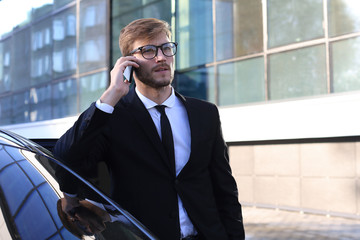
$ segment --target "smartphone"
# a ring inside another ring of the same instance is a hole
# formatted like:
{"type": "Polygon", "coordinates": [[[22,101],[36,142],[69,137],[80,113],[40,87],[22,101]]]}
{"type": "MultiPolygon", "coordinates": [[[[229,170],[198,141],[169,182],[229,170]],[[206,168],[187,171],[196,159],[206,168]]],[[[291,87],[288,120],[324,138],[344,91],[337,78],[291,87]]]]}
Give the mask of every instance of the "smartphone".
{"type": "Polygon", "coordinates": [[[131,83],[133,80],[133,70],[134,70],[132,66],[127,66],[125,69],[123,74],[125,78],[126,79],[131,83]]]}

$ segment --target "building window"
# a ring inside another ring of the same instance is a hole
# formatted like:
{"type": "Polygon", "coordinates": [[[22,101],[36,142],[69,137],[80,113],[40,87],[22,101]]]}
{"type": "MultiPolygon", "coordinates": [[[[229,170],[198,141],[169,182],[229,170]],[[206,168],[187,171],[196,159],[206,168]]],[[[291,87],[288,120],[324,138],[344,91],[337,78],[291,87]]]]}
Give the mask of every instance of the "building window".
{"type": "Polygon", "coordinates": [[[288,44],[306,41],[324,37],[323,18],[323,0],[304,0],[300,1],[296,0],[267,0],[268,28],[268,47],[271,48],[288,44]]]}
{"type": "Polygon", "coordinates": [[[360,73],[360,68],[359,70],[360,62],[360,37],[355,37],[357,38],[353,38],[341,41],[334,42],[331,44],[332,62],[333,89],[334,92],[340,92],[356,90],[360,90],[360,79],[359,81],[360,73]]]}
{"type": "Polygon", "coordinates": [[[312,47],[302,48],[290,51],[273,54],[269,56],[268,80],[269,84],[269,99],[273,100],[307,96],[323,94],[327,93],[326,63],[325,48],[324,44],[312,47]]]}
{"type": "Polygon", "coordinates": [[[241,61],[235,62],[219,65],[219,69],[218,73],[219,79],[219,105],[227,105],[240,104],[252,102],[265,101],[265,94],[264,65],[264,61],[262,57],[258,58],[254,58],[241,61]]]}
{"type": "Polygon", "coordinates": [[[249,54],[261,52],[263,49],[263,44],[262,7],[261,0],[254,0],[250,1],[246,0],[216,0],[216,57],[217,61],[242,56],[249,54]]]}

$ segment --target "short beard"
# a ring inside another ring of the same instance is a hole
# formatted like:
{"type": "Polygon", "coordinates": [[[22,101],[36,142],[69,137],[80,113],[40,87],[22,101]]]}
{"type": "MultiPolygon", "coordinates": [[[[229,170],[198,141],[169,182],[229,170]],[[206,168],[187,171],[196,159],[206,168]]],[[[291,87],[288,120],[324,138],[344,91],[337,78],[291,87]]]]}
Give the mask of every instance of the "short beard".
{"type": "Polygon", "coordinates": [[[148,86],[155,89],[158,89],[171,85],[172,82],[174,78],[174,74],[175,73],[171,72],[170,78],[162,81],[155,81],[151,76],[150,78],[150,74],[148,74],[143,71],[142,71],[141,67],[134,71],[139,81],[148,86]]]}

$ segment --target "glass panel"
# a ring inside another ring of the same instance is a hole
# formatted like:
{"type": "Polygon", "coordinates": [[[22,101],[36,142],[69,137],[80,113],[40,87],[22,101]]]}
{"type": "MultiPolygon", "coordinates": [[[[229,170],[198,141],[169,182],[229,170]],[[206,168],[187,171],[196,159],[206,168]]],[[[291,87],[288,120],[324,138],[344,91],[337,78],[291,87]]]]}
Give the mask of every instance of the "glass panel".
{"type": "Polygon", "coordinates": [[[29,180],[17,164],[13,164],[3,169],[0,173],[0,180],[1,188],[9,207],[11,215],[14,215],[17,210],[22,202],[25,198],[28,193],[32,190],[33,186],[29,180]]]}
{"type": "Polygon", "coordinates": [[[50,212],[52,216],[53,222],[54,220],[58,228],[61,228],[62,224],[57,212],[57,206],[56,204],[59,198],[58,196],[50,186],[47,182],[46,184],[41,185],[38,189],[39,192],[41,197],[44,201],[47,208],[50,212]]]}
{"type": "Polygon", "coordinates": [[[261,0],[254,0],[250,1],[246,0],[216,0],[216,55],[217,61],[263,51],[263,37],[262,14],[262,5],[261,0]]]}
{"type": "Polygon", "coordinates": [[[10,38],[7,38],[1,42],[2,50],[2,54],[1,52],[0,58],[2,62],[1,69],[1,84],[0,93],[11,91],[11,84],[12,86],[11,77],[11,62],[12,54],[11,56],[12,42],[13,37],[8,37],[10,38]]]}
{"type": "Polygon", "coordinates": [[[12,50],[12,56],[10,64],[11,71],[12,89],[13,91],[25,89],[30,86],[30,70],[31,50],[30,52],[31,46],[31,33],[30,28],[26,28],[21,31],[14,33],[12,40],[13,47],[12,50]]]}
{"type": "Polygon", "coordinates": [[[57,15],[53,18],[52,27],[53,50],[52,61],[52,67],[53,73],[55,78],[73,74],[75,73],[77,65],[77,59],[76,36],[76,7],[74,6],[64,11],[57,15]]]}
{"type": "Polygon", "coordinates": [[[359,82],[360,71],[359,67],[360,65],[360,37],[358,37],[342,41],[331,43],[332,61],[333,90],[335,92],[340,92],[356,90],[360,90],[360,80],[359,82]]]}
{"type": "Polygon", "coordinates": [[[112,49],[112,65],[114,65],[116,61],[121,55],[119,47],[119,35],[122,28],[132,21],[141,18],[145,18],[152,17],[164,20],[171,24],[171,1],[165,0],[156,0],[158,1],[150,0],[146,1],[142,0],[123,0],[121,1],[112,1],[112,37],[111,41],[112,49]]]}
{"type": "MultiPolygon", "coordinates": [[[[14,163],[13,159],[11,157],[5,150],[5,148],[4,148],[0,145],[0,173],[2,169],[9,164],[14,163]]],[[[2,140],[1,139],[1,144],[5,143],[2,140]]]]}
{"type": "Polygon", "coordinates": [[[176,41],[179,43],[177,57],[176,59],[177,69],[182,69],[194,66],[205,64],[213,61],[213,40],[212,7],[212,1],[206,0],[191,1],[189,0],[179,0],[177,3],[176,33],[176,41]]]}
{"type": "Polygon", "coordinates": [[[269,48],[283,45],[310,40],[322,37],[324,36],[323,21],[323,0],[268,0],[268,44],[269,48]]]}
{"type": "Polygon", "coordinates": [[[107,72],[101,72],[96,74],[87,76],[80,79],[80,110],[81,112],[88,108],[90,104],[100,98],[100,97],[108,85],[108,81],[107,72]]]}
{"type": "Polygon", "coordinates": [[[51,111],[51,87],[52,86],[48,85],[40,88],[32,88],[30,91],[30,106],[31,110],[30,115],[30,121],[38,121],[51,119],[52,116],[51,111]]]}
{"type": "MultiPolygon", "coordinates": [[[[80,71],[81,73],[93,70],[100,68],[105,67],[107,62],[107,31],[106,23],[107,25],[106,9],[107,5],[105,0],[91,0],[87,1],[80,1],[80,35],[79,64],[80,71]]],[[[76,22],[75,16],[71,21],[76,22]]],[[[74,54],[76,57],[76,52],[74,54]]]]}
{"type": "Polygon", "coordinates": [[[195,97],[201,99],[207,100],[215,103],[215,85],[214,68],[213,67],[209,68],[203,68],[188,72],[182,73],[177,73],[175,76],[175,81],[173,85],[176,86],[176,90],[182,94],[186,96],[195,97]]]}
{"type": "Polygon", "coordinates": [[[8,125],[12,123],[11,120],[12,108],[11,101],[11,97],[3,97],[5,98],[0,98],[0,125],[8,125]]]}
{"type": "Polygon", "coordinates": [[[219,105],[227,105],[244,103],[261,101],[265,101],[265,93],[264,66],[264,62],[263,58],[254,58],[233,63],[224,64],[219,66],[219,74],[218,72],[219,80],[219,105]]]}
{"type": "Polygon", "coordinates": [[[49,213],[39,195],[37,191],[34,191],[26,200],[15,218],[15,223],[17,227],[21,239],[47,239],[51,236],[56,233],[57,230],[55,225],[53,222],[49,213]]]}
{"type": "Polygon", "coordinates": [[[329,36],[332,37],[344,34],[360,31],[360,1],[356,0],[328,0],[329,36]]]}
{"type": "Polygon", "coordinates": [[[75,79],[71,79],[57,83],[53,86],[53,118],[58,118],[70,116],[75,115],[77,112],[77,83],[75,79]]]}
{"type": "Polygon", "coordinates": [[[13,95],[13,102],[12,109],[13,117],[12,115],[13,121],[13,123],[18,123],[29,122],[30,118],[29,103],[29,98],[30,96],[29,91],[27,91],[22,93],[13,95]]]}
{"type": "Polygon", "coordinates": [[[44,183],[44,179],[42,175],[37,171],[35,169],[28,161],[22,161],[18,163],[20,166],[27,175],[32,182],[33,185],[38,186],[42,183],[44,183]]]}
{"type": "Polygon", "coordinates": [[[37,23],[33,25],[32,30],[31,53],[31,85],[33,86],[37,84],[46,82],[50,82],[52,78],[52,41],[51,36],[52,26],[52,22],[47,19],[37,23]]]}
{"type": "MultiPolygon", "coordinates": [[[[21,161],[25,160],[25,159],[21,152],[19,148],[14,147],[10,147],[6,146],[5,149],[11,157],[13,160],[17,161],[21,161]]],[[[19,139],[11,139],[13,142],[18,144],[18,146],[16,147],[25,147],[25,145],[17,141],[19,139]]]]}
{"type": "Polygon", "coordinates": [[[271,100],[314,95],[323,94],[327,93],[326,66],[325,45],[319,45],[312,47],[299,49],[291,51],[275,54],[269,56],[269,64],[268,77],[270,86],[269,91],[269,97],[271,100]]]}

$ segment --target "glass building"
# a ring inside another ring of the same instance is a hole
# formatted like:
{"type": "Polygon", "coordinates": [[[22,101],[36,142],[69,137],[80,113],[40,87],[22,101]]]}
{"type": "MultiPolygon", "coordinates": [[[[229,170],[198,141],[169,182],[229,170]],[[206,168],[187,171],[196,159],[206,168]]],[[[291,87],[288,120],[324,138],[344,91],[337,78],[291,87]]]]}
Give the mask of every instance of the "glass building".
{"type": "Polygon", "coordinates": [[[339,178],[354,178],[355,184],[360,184],[360,158],[360,149],[358,141],[360,116],[359,112],[360,94],[360,2],[356,0],[153,0],[47,0],[40,1],[14,0],[1,0],[0,5],[0,16],[2,24],[0,31],[0,126],[12,130],[28,137],[59,137],[73,122],[77,115],[98,99],[109,83],[109,73],[117,58],[121,56],[118,45],[118,38],[121,28],[133,20],[140,18],[154,17],[168,21],[172,25],[173,40],[179,43],[176,58],[176,71],[173,86],[180,93],[213,102],[219,106],[225,140],[229,143],[235,164],[251,165],[251,169],[235,170],[236,179],[247,182],[245,189],[240,188],[243,202],[300,208],[360,214],[360,198],[359,194],[347,204],[348,208],[335,211],[332,205],[324,209],[324,205],[306,199],[308,192],[302,188],[307,184],[316,185],[315,177],[324,177],[332,179],[342,187],[339,178]],[[334,156],[333,150],[347,161],[328,165],[335,169],[338,165],[344,168],[342,173],[326,173],[319,167],[318,171],[306,173],[305,165],[312,161],[311,157],[304,159],[308,145],[320,147],[326,156],[334,156]],[[276,200],[271,194],[258,196],[254,193],[265,185],[273,188],[280,185],[266,181],[266,176],[276,176],[276,180],[285,180],[294,193],[286,203],[276,200]],[[291,171],[281,172],[277,166],[284,161],[284,168],[291,171]],[[289,155],[290,161],[278,159],[278,155],[289,155]],[[271,160],[263,160],[270,156],[271,160]]]}

